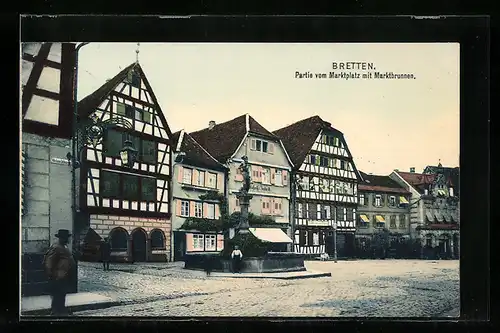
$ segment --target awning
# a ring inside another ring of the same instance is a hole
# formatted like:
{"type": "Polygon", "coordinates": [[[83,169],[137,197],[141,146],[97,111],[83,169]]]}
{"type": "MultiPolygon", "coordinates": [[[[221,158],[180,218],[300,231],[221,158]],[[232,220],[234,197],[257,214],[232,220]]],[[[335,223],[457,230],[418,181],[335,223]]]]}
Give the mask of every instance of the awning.
{"type": "Polygon", "coordinates": [[[376,215],[376,218],[377,222],[384,223],[386,222],[384,218],[382,216],[378,215],[376,215]]]}
{"type": "Polygon", "coordinates": [[[402,196],[400,196],[400,203],[405,204],[409,204],[408,200],[404,197],[402,196]]]}
{"type": "Polygon", "coordinates": [[[443,190],[438,190],[438,195],[440,195],[445,196],[446,194],[447,193],[443,190]]]}
{"type": "Polygon", "coordinates": [[[434,215],[437,221],[439,222],[443,222],[443,216],[440,212],[436,210],[434,213],[434,215]]]}
{"type": "Polygon", "coordinates": [[[280,229],[272,228],[249,228],[249,231],[256,237],[262,241],[272,243],[290,243],[294,242],[280,229]]]}
{"type": "Polygon", "coordinates": [[[362,221],[368,223],[369,221],[368,217],[366,215],[362,215],[361,213],[360,217],[362,221]]]}

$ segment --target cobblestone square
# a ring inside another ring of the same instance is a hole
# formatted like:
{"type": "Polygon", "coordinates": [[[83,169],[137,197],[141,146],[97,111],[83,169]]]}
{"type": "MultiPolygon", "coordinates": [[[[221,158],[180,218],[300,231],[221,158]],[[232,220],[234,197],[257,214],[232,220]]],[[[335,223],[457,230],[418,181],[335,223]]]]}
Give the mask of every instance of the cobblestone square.
{"type": "Polygon", "coordinates": [[[136,317],[151,316],[184,317],[213,316],[310,317],[430,317],[459,315],[459,262],[455,260],[429,261],[419,260],[359,260],[334,262],[306,261],[306,267],[310,270],[333,273],[331,277],[292,280],[232,278],[220,278],[215,275],[208,277],[201,271],[183,270],[183,263],[131,264],[113,264],[110,271],[104,272],[100,264],[81,262],[79,270],[79,289],[83,292],[92,292],[112,297],[122,302],[121,306],[77,312],[76,316],[132,316],[136,317]]]}

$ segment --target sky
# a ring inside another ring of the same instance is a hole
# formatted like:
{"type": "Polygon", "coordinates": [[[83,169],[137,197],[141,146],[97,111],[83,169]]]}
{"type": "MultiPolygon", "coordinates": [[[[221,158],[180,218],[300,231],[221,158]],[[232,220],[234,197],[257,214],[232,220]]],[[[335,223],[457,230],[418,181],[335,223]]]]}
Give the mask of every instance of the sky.
{"type": "MultiPolygon", "coordinates": [[[[419,173],[428,165],[459,166],[459,43],[362,44],[346,43],[287,44],[283,43],[139,43],[139,61],[173,133],[182,129],[188,132],[206,128],[210,120],[221,123],[248,113],[267,129],[273,131],[310,116],[317,115],[343,133],[357,168],[363,172],[388,176],[395,168],[406,172],[413,166],[419,173]],[[373,64],[375,70],[333,70],[333,62],[365,62],[373,64]],[[362,74],[367,72],[414,74],[414,79],[362,79],[362,74]],[[315,73],[327,73],[333,72],[359,73],[360,79],[314,78],[315,73]],[[312,74],[313,78],[296,78],[296,72],[312,74]]],[[[78,100],[90,94],[128,65],[136,60],[137,43],[91,43],[81,48],[79,55],[78,100]]]]}

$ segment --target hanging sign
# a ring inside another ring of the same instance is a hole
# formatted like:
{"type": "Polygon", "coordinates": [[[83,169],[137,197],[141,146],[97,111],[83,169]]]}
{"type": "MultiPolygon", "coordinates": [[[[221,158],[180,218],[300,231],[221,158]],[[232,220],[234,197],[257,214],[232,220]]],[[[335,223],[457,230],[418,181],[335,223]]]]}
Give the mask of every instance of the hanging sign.
{"type": "Polygon", "coordinates": [[[55,164],[64,165],[70,165],[71,161],[66,158],[60,158],[54,157],[52,158],[51,159],[51,163],[55,164]]]}

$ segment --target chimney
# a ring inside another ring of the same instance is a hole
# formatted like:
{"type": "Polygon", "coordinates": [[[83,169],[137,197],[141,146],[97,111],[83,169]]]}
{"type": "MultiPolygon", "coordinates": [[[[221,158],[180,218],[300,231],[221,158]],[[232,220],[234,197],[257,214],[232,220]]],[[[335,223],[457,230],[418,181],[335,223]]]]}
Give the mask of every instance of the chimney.
{"type": "Polygon", "coordinates": [[[410,167],[410,173],[415,173],[415,167],[410,167]]]}
{"type": "Polygon", "coordinates": [[[394,171],[399,172],[399,169],[394,169],[394,171]]]}
{"type": "Polygon", "coordinates": [[[210,121],[209,122],[209,130],[211,130],[215,127],[216,123],[216,122],[212,120],[210,121]]]}

